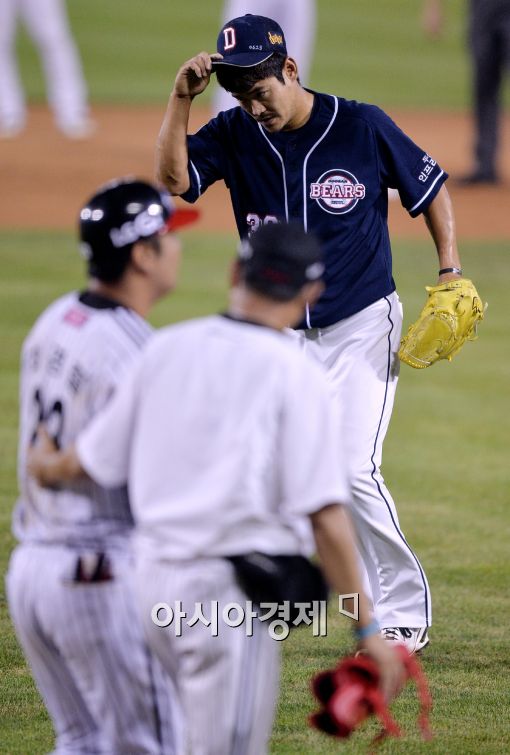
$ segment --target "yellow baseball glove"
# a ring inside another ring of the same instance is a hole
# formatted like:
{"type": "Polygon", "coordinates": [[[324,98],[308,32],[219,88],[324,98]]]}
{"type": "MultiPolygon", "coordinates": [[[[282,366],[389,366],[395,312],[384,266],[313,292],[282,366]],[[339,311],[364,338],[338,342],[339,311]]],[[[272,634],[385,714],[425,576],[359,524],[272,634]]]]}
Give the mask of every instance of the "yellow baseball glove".
{"type": "Polygon", "coordinates": [[[401,341],[398,357],[413,368],[423,369],[442,359],[451,360],[467,340],[476,340],[477,323],[483,319],[485,309],[471,280],[464,278],[460,278],[432,287],[427,286],[428,299],[417,321],[411,325],[407,333],[401,341]]]}

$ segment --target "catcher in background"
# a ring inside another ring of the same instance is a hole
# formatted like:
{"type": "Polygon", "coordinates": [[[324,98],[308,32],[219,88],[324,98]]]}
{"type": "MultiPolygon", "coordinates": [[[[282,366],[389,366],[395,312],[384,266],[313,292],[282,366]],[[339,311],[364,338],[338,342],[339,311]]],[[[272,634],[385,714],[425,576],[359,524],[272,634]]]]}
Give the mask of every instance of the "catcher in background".
{"type": "Polygon", "coordinates": [[[428,153],[414,143],[380,108],[303,88],[300,83],[298,64],[287,49],[284,32],[273,19],[249,14],[228,21],[219,32],[215,54],[203,52],[183,63],[176,76],[157,144],[158,175],[170,192],[194,203],[215,181],[223,180],[229,189],[239,234],[243,238],[262,225],[293,218],[318,235],[325,251],[325,291],[313,308],[309,307],[294,333],[304,349],[325,366],[340,409],[339,433],[347,445],[353,501],[352,509],[375,612],[387,640],[405,643],[412,653],[426,647],[432,610],[426,575],[400,528],[396,507],[381,475],[382,447],[391,416],[398,379],[402,310],[393,279],[390,241],[387,219],[389,188],[397,189],[402,203],[412,217],[423,214],[436,248],[439,261],[439,284],[462,279],[452,206],[445,182],[448,176],[428,153]],[[207,88],[214,69],[219,84],[234,95],[240,105],[218,115],[192,136],[187,134],[191,102],[207,88]]]}

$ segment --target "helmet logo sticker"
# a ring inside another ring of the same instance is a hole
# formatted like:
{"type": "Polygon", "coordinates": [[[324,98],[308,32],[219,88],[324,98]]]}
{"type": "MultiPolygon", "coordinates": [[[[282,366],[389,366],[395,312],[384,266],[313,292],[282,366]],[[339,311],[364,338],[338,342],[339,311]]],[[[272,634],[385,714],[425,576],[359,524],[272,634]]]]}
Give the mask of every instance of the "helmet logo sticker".
{"type": "Polygon", "coordinates": [[[150,207],[132,220],[125,222],[119,229],[111,229],[109,234],[113,247],[120,248],[135,242],[142,237],[147,237],[156,233],[165,225],[161,211],[156,215],[150,212],[150,207]]]}

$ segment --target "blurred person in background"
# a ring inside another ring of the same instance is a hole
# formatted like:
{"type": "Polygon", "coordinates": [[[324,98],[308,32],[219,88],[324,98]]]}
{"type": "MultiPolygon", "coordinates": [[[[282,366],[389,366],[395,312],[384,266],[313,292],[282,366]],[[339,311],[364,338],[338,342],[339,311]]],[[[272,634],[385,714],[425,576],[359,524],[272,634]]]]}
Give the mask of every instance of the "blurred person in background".
{"type": "Polygon", "coordinates": [[[20,18],[37,46],[42,60],[46,82],[48,101],[53,111],[57,127],[69,139],[82,139],[91,136],[95,129],[95,123],[90,119],[86,86],[78,52],[71,33],[64,0],[0,0],[0,138],[13,138],[22,131],[26,123],[26,103],[16,61],[16,35],[17,23],[20,18]]]}
{"type": "MultiPolygon", "coordinates": [[[[463,185],[494,184],[500,181],[496,165],[501,121],[504,73],[510,73],[510,0],[468,0],[468,43],[471,56],[472,70],[472,105],[475,131],[474,148],[474,164],[471,172],[459,180],[463,185]]],[[[444,25],[444,0],[425,0],[423,11],[423,23],[425,31],[432,36],[439,36],[444,25]]]]}
{"type": "MultiPolygon", "coordinates": [[[[249,13],[270,17],[277,21],[281,27],[285,29],[286,38],[289,46],[300,65],[300,79],[303,84],[308,85],[316,33],[316,0],[226,0],[223,10],[223,17],[222,24],[233,18],[249,13]]],[[[225,90],[217,85],[213,98],[212,110],[214,114],[235,107],[239,103],[225,90]]]]}

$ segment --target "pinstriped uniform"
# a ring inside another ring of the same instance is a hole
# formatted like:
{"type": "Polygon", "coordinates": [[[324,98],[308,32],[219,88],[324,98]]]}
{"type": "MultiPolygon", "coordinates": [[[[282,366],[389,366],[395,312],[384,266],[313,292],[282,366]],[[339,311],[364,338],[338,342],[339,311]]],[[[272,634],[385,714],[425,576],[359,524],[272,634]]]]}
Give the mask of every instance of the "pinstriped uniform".
{"type": "Polygon", "coordinates": [[[234,629],[219,619],[217,637],[205,623],[188,624],[197,604],[202,604],[205,618],[210,619],[212,602],[246,604],[246,597],[237,584],[232,564],[224,557],[256,551],[271,554],[307,553],[310,514],[330,503],[347,501],[349,493],[337,429],[335,410],[323,370],[303,354],[287,335],[256,324],[217,315],[165,328],[152,338],[139,363],[107,408],[80,436],[75,446],[81,463],[90,475],[106,486],[128,481],[135,520],[136,586],[139,607],[149,644],[175,681],[183,704],[189,750],[194,755],[263,755],[267,750],[278,687],[280,645],[267,633],[267,626],[254,620],[252,637],[245,622],[234,629]],[[150,618],[154,604],[163,602],[174,608],[179,601],[186,616],[179,637],[175,623],[157,627],[150,618]]]}
{"type": "Polygon", "coordinates": [[[12,555],[7,580],[9,606],[16,630],[56,730],[56,753],[173,753],[178,727],[171,683],[145,645],[135,609],[132,582],[133,561],[131,543],[133,521],[125,486],[105,489],[89,479],[62,490],[42,490],[26,475],[26,452],[38,422],[42,420],[61,447],[69,445],[94,416],[110,400],[153,330],[134,312],[89,292],[79,295],[72,292],[53,303],[39,318],[23,345],[20,400],[19,479],[20,495],[14,513],[13,530],[20,543],[12,555]],[[76,581],[78,555],[95,564],[99,553],[107,554],[110,572],[102,582],[76,581]]]}
{"type": "Polygon", "coordinates": [[[263,755],[267,749],[278,691],[280,658],[280,644],[269,636],[266,625],[253,621],[253,636],[246,636],[245,626],[231,628],[223,623],[220,615],[217,636],[212,636],[211,629],[200,623],[188,628],[184,620],[182,636],[175,636],[172,625],[167,628],[156,627],[150,619],[152,606],[162,600],[172,606],[180,600],[187,617],[193,616],[195,602],[203,602],[204,616],[210,618],[210,600],[218,600],[220,607],[230,603],[246,606],[246,596],[237,585],[231,564],[226,559],[214,558],[176,562],[140,558],[137,568],[137,592],[145,628],[151,647],[177,682],[187,720],[188,752],[192,755],[263,755]]]}

